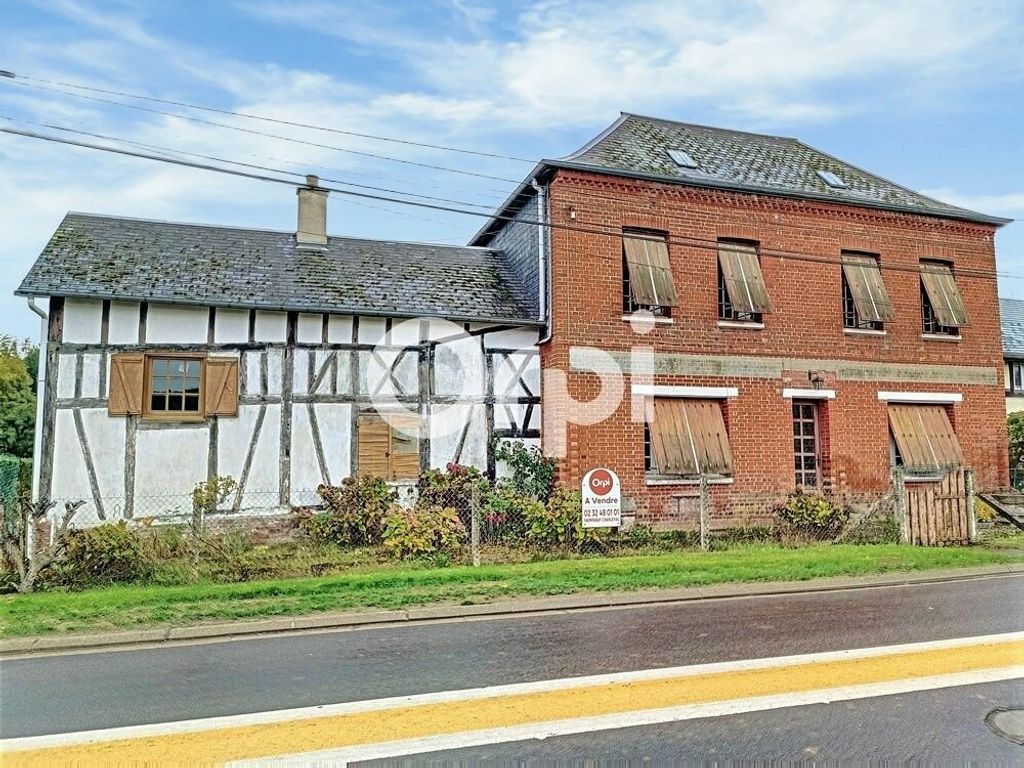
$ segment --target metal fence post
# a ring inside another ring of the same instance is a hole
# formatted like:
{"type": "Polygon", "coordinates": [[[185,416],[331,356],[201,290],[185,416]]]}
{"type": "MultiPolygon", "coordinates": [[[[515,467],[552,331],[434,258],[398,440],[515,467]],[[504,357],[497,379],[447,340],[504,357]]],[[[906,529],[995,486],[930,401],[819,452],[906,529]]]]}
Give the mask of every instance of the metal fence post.
{"type": "Polygon", "coordinates": [[[701,473],[699,489],[700,490],[699,507],[700,535],[700,546],[703,551],[709,551],[708,528],[708,521],[710,510],[710,499],[707,479],[705,475],[701,473]]]}
{"type": "Polygon", "coordinates": [[[893,470],[892,478],[893,486],[894,512],[899,523],[900,531],[900,539],[902,543],[909,543],[910,538],[909,533],[909,527],[907,518],[906,495],[905,485],[903,472],[899,467],[893,470]]]}
{"type": "Polygon", "coordinates": [[[480,488],[474,483],[471,493],[471,542],[472,564],[475,568],[480,565],[480,488]]]}
{"type": "Polygon", "coordinates": [[[975,543],[977,539],[977,522],[975,504],[975,487],[974,474],[972,470],[968,469],[964,473],[964,480],[966,496],[968,525],[968,539],[969,543],[975,543]]]}

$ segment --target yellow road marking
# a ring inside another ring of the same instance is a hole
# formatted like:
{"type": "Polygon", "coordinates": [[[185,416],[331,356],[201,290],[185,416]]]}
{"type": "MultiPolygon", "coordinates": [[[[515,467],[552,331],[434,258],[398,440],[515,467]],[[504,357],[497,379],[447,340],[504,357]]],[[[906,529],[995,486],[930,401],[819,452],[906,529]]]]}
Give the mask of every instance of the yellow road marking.
{"type": "Polygon", "coordinates": [[[909,679],[980,670],[1012,667],[1024,664],[1024,639],[939,649],[904,652],[872,657],[798,663],[781,666],[563,688],[554,690],[407,706],[279,722],[20,751],[6,751],[1,755],[4,768],[27,766],[88,765],[120,763],[211,764],[270,756],[309,752],[575,718],[597,716],[909,679]]]}

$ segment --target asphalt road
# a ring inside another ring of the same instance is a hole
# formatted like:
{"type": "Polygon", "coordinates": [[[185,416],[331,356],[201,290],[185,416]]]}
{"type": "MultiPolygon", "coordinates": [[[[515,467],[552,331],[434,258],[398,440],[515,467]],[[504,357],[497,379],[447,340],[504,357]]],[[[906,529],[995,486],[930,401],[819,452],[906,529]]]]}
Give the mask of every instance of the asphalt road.
{"type": "Polygon", "coordinates": [[[994,733],[984,721],[993,709],[1024,706],[1024,683],[1018,680],[1002,682],[782,709],[537,740],[495,744],[482,747],[353,764],[368,768],[388,768],[413,765],[520,765],[557,763],[572,765],[713,762],[792,762],[966,765],[970,763],[1024,765],[1024,748],[994,733]]]}
{"type": "Polygon", "coordinates": [[[0,736],[6,738],[198,718],[601,673],[867,647],[1024,630],[1024,574],[941,583],[797,595],[690,602],[680,604],[291,635],[246,640],[19,659],[0,663],[0,736]]]}

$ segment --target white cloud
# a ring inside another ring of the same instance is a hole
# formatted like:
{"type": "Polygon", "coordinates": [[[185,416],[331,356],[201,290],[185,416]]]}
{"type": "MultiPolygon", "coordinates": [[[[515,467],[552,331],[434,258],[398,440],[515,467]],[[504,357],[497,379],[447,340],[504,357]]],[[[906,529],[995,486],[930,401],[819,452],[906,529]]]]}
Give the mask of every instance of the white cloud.
{"type": "Polygon", "coordinates": [[[930,190],[926,190],[921,193],[934,198],[954,205],[984,213],[1012,218],[1024,213],[1024,191],[1015,193],[995,194],[967,194],[959,192],[951,188],[946,187],[930,190]]]}
{"type": "Polygon", "coordinates": [[[518,17],[511,38],[499,36],[493,23],[476,22],[464,37],[422,33],[401,20],[382,27],[373,13],[317,2],[262,0],[243,7],[264,18],[372,46],[375,54],[405,62],[416,88],[393,101],[439,118],[508,124],[591,125],[595,117],[623,110],[667,113],[697,104],[764,124],[826,120],[864,107],[856,87],[871,85],[871,102],[898,100],[908,92],[942,83],[952,88],[958,77],[996,61],[996,41],[1008,35],[1008,19],[1020,16],[1020,8],[1009,0],[981,3],[922,0],[918,2],[794,0],[782,3],[766,0],[675,2],[660,0],[627,0],[619,3],[551,0],[536,3],[518,17]]]}

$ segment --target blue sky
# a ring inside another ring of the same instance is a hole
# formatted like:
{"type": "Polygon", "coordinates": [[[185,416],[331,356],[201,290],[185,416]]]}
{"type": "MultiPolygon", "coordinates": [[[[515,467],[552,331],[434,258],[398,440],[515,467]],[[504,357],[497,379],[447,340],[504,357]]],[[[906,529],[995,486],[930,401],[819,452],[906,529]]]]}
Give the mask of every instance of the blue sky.
{"type": "MultiPolygon", "coordinates": [[[[454,0],[378,3],[270,0],[159,3],[140,0],[5,0],[0,28],[0,67],[23,75],[96,86],[344,129],[533,159],[561,156],[579,147],[624,111],[796,137],[862,167],[954,204],[1024,220],[1024,5],[1016,0],[931,2],[647,0],[494,3],[454,0]]],[[[67,210],[286,229],[294,227],[294,194],[289,188],[0,135],[0,332],[36,336],[38,323],[12,292],[67,210]]],[[[0,114],[23,121],[47,122],[139,142],[487,206],[497,204],[530,169],[530,163],[490,159],[179,110],[195,116],[340,148],[498,177],[482,178],[299,144],[33,89],[0,79],[0,114]]],[[[333,234],[462,243],[480,226],[479,218],[334,197],[330,203],[329,228],[333,234]]],[[[1014,223],[997,234],[1000,295],[1024,298],[1024,223],[1014,223]]]]}

